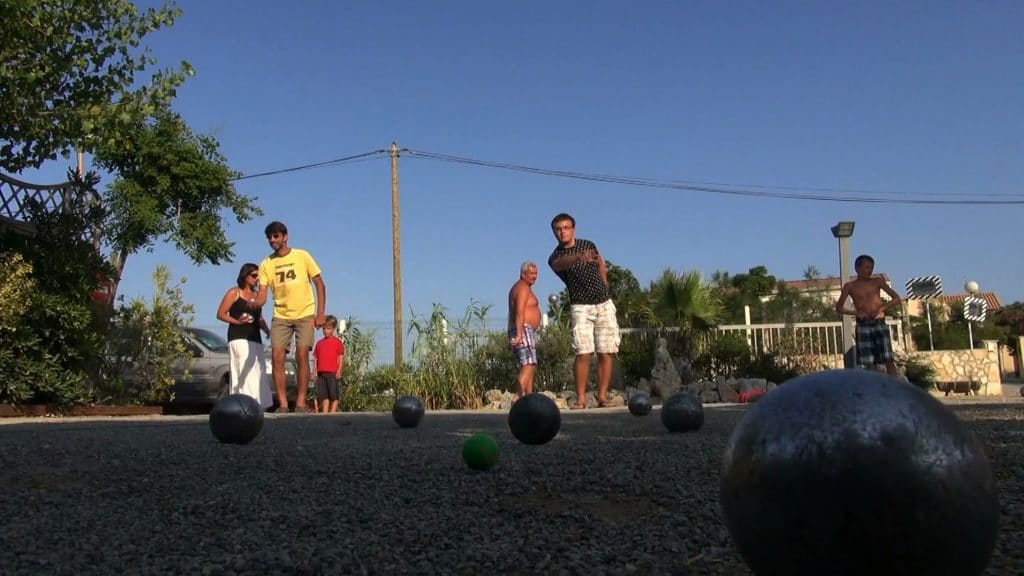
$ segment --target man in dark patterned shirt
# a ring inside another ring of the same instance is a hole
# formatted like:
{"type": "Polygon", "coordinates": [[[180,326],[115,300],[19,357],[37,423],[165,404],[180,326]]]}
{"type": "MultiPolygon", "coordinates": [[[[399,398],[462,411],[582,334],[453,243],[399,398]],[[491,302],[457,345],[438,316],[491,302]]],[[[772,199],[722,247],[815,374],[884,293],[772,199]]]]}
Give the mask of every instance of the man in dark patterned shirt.
{"type": "Polygon", "coordinates": [[[585,409],[586,390],[589,374],[589,360],[594,351],[598,354],[598,384],[597,399],[599,408],[609,406],[607,397],[612,371],[612,355],[617,353],[620,339],[616,316],[616,309],[609,292],[606,265],[594,243],[588,240],[575,238],[575,220],[569,214],[561,213],[554,217],[551,224],[558,245],[549,258],[548,263],[557,276],[565,282],[571,306],[572,347],[575,354],[574,366],[574,379],[578,398],[572,409],[585,409]]]}

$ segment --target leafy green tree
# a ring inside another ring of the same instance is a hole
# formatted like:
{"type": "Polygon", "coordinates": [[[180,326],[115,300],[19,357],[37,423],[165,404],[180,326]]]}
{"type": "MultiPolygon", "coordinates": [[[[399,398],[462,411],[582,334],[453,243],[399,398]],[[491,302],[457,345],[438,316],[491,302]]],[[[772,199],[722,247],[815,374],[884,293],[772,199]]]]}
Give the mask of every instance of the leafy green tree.
{"type": "MultiPolygon", "coordinates": [[[[932,326],[931,340],[936,350],[965,350],[970,348],[970,334],[973,334],[975,348],[981,347],[983,340],[996,340],[1002,342],[1007,341],[1008,327],[1000,324],[994,314],[988,314],[984,322],[973,322],[969,330],[963,315],[962,305],[931,304],[932,326]]],[[[929,350],[930,344],[927,317],[911,318],[911,335],[919,350],[929,350]]]]}
{"type": "Polygon", "coordinates": [[[742,323],[745,319],[745,307],[749,306],[756,314],[756,321],[764,320],[765,316],[762,310],[762,298],[771,295],[775,290],[779,281],[773,276],[768,274],[766,266],[757,266],[749,269],[747,273],[732,275],[723,271],[716,271],[712,276],[711,285],[715,287],[722,303],[722,319],[730,323],[742,323]]]}
{"type": "Polygon", "coordinates": [[[733,287],[738,288],[743,294],[755,299],[772,294],[779,282],[775,276],[769,275],[766,266],[758,266],[750,268],[746,274],[741,273],[732,277],[732,283],[733,287]]]}
{"type": "Polygon", "coordinates": [[[167,109],[160,109],[151,117],[138,119],[125,130],[120,141],[98,146],[95,153],[96,164],[118,175],[103,195],[109,213],[103,227],[104,241],[111,249],[111,263],[117,280],[121,277],[128,256],[141,250],[150,250],[156,240],[167,240],[197,264],[232,261],[233,245],[224,234],[223,215],[227,209],[239,223],[263,214],[252,198],[240,194],[231,182],[238,174],[230,170],[214,137],[194,134],[178,115],[167,109]]]}
{"type": "Polygon", "coordinates": [[[147,81],[139,75],[156,64],[148,48],[140,47],[145,36],[159,29],[172,26],[181,12],[170,3],[142,11],[128,0],[0,0],[0,102],[0,169],[15,173],[67,154],[73,149],[91,152],[101,145],[112,145],[121,140],[122,131],[133,122],[166,105],[193,70],[186,61],[177,68],[157,71],[147,81]]]}
{"type": "Polygon", "coordinates": [[[776,292],[772,298],[761,304],[760,309],[764,319],[770,321],[791,323],[802,322],[832,321],[837,319],[833,304],[826,302],[823,298],[820,291],[813,291],[805,293],[788,286],[783,282],[779,282],[776,292]]]}
{"type": "Polygon", "coordinates": [[[1016,348],[1016,338],[1020,336],[1024,335],[1024,302],[1016,302],[997,310],[992,314],[993,320],[996,325],[1005,328],[1008,336],[1008,340],[1016,348]]]}

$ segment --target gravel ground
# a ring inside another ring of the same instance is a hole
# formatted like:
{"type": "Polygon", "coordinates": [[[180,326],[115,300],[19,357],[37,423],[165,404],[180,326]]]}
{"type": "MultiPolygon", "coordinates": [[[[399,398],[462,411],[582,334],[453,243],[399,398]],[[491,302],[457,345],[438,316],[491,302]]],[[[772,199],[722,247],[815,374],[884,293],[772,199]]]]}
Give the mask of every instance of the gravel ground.
{"type": "MultiPolygon", "coordinates": [[[[697,433],[670,435],[662,429],[658,412],[640,419],[621,409],[563,413],[562,432],[543,447],[522,445],[508,433],[505,412],[430,412],[417,429],[399,429],[386,414],[269,415],[261,435],[248,446],[221,445],[213,439],[204,416],[115,419],[40,419],[0,421],[0,571],[4,574],[654,574],[750,574],[731,545],[719,513],[717,479],[723,445],[746,408],[738,406],[708,406],[704,427],[697,433]],[[503,451],[497,467],[487,472],[470,472],[460,460],[463,439],[481,431],[493,435],[503,451]]],[[[1003,510],[1000,538],[987,574],[1024,574],[1024,466],[1018,445],[1024,438],[1024,406],[1019,399],[970,403],[957,399],[947,402],[985,443],[996,472],[1003,510]]]]}

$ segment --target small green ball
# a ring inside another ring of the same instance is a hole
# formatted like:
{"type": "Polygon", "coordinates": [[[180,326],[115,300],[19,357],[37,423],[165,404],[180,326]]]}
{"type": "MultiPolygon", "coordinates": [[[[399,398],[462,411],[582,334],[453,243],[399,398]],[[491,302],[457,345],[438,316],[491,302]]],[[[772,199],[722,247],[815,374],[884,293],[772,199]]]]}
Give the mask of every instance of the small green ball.
{"type": "Polygon", "coordinates": [[[470,468],[477,470],[487,470],[494,466],[497,462],[499,454],[499,449],[497,444],[491,437],[486,434],[481,433],[468,438],[463,445],[462,455],[465,462],[470,468]]]}

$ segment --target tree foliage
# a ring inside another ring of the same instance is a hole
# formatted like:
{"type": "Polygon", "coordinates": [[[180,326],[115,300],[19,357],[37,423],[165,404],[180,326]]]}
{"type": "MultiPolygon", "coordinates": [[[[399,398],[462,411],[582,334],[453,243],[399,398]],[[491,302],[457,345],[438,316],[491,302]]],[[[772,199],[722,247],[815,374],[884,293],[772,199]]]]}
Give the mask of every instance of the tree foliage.
{"type": "Polygon", "coordinates": [[[193,71],[186,61],[179,68],[158,71],[145,83],[137,76],[156,64],[148,48],[141,47],[141,41],[149,33],[171,25],[181,12],[170,4],[141,11],[129,0],[0,0],[0,103],[0,169],[15,173],[67,154],[74,148],[91,153],[97,146],[117,143],[124,127],[164,106],[173,98],[175,91],[193,71]]]}
{"type": "Polygon", "coordinates": [[[263,214],[252,198],[240,194],[232,183],[237,174],[230,170],[215,138],[193,133],[179,115],[167,109],[160,109],[151,117],[138,119],[127,128],[118,142],[97,146],[94,161],[117,176],[104,193],[104,202],[110,212],[104,226],[105,242],[112,250],[112,263],[119,278],[129,254],[151,249],[157,240],[168,241],[197,264],[209,263],[216,264],[233,259],[233,245],[224,234],[223,215],[227,209],[239,223],[263,214]]]}

